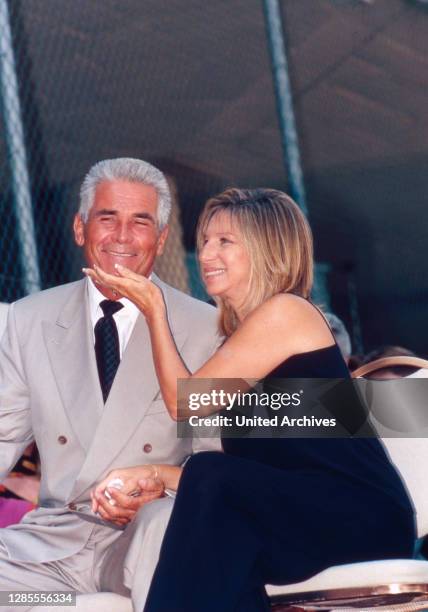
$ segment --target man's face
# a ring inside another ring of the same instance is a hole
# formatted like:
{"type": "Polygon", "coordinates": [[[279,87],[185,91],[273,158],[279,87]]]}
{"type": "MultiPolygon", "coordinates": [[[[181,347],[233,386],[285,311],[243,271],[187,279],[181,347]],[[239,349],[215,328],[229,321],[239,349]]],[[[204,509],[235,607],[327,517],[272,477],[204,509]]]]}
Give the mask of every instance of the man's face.
{"type": "MultiPolygon", "coordinates": [[[[154,187],[124,180],[104,181],[97,186],[93,205],[89,213],[88,220],[85,224],[78,213],[74,221],[74,233],[76,244],[83,247],[87,265],[91,268],[95,264],[107,272],[115,274],[115,263],[121,264],[142,275],[149,276],[153,268],[156,256],[162,253],[168,230],[158,231],[157,215],[158,197],[154,187]]],[[[109,290],[100,288],[104,295],[110,299],[117,299],[109,290]]]]}

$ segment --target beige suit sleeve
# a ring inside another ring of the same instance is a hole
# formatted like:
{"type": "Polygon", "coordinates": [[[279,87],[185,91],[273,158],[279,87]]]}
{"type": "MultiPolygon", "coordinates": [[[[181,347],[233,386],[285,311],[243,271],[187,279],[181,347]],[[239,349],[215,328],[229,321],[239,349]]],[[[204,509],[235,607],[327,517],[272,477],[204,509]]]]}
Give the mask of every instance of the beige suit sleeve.
{"type": "MultiPolygon", "coordinates": [[[[198,437],[195,433],[195,428],[193,428],[192,452],[195,453],[207,451],[222,451],[222,448],[220,435],[221,433],[219,428],[212,427],[212,437],[198,437]]],[[[222,343],[224,338],[219,336],[217,328],[217,322],[216,317],[211,320],[207,332],[207,337],[209,338],[209,342],[207,342],[207,350],[204,358],[201,364],[212,356],[222,343]]],[[[190,456],[188,456],[183,463],[182,466],[183,468],[190,456]]]]}
{"type": "Polygon", "coordinates": [[[21,357],[21,349],[16,329],[15,312],[14,303],[9,308],[7,327],[0,343],[0,482],[6,477],[17,461],[26,447],[33,439],[30,409],[30,399],[21,357]]]}

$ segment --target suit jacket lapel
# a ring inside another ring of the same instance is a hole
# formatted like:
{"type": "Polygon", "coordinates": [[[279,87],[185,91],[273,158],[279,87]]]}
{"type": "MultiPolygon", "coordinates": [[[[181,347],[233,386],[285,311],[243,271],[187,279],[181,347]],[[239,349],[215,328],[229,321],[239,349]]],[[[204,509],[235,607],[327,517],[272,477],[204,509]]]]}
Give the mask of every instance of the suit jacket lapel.
{"type": "MultiPolygon", "coordinates": [[[[150,405],[159,392],[159,386],[153,362],[149,331],[144,317],[139,315],[125,351],[100,420],[91,446],[71,494],[70,499],[76,498],[81,493],[99,479],[101,474],[105,471],[133,435],[137,426],[144,417],[150,405]]],[[[175,341],[179,351],[187,336],[187,331],[174,328],[174,322],[170,321],[175,341]]],[[[163,284],[156,277],[155,282],[162,286],[167,306],[170,302],[168,286],[163,284]]]]}
{"type": "Polygon", "coordinates": [[[81,444],[86,450],[90,448],[103,406],[102,396],[98,378],[90,319],[88,312],[88,306],[86,282],[82,281],[59,315],[55,324],[43,321],[44,336],[53,372],[62,401],[72,427],[81,444]]]}

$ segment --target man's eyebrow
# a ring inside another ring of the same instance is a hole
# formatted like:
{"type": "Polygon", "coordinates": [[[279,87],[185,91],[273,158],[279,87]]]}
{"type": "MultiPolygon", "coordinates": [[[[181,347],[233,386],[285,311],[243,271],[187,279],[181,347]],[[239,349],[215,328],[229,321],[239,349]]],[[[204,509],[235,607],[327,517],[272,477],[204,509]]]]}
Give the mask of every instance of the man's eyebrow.
{"type": "MultiPolygon", "coordinates": [[[[104,216],[115,216],[117,215],[119,211],[118,210],[105,208],[106,209],[100,209],[95,212],[95,216],[97,217],[104,216]]],[[[150,213],[146,212],[138,212],[140,213],[135,213],[133,216],[134,218],[150,220],[153,224],[156,224],[156,221],[154,217],[150,213]]]]}
{"type": "Polygon", "coordinates": [[[116,215],[117,213],[117,211],[113,209],[109,209],[105,208],[107,209],[102,209],[98,210],[95,212],[95,216],[100,217],[98,216],[112,215],[116,215]]]}

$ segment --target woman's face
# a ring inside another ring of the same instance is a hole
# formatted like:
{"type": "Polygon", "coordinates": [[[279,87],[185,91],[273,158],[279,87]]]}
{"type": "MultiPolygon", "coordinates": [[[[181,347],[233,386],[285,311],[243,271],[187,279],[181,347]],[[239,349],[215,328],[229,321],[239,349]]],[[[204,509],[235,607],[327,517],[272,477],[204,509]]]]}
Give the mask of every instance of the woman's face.
{"type": "Polygon", "coordinates": [[[203,235],[203,245],[199,253],[199,258],[202,276],[208,295],[221,297],[229,302],[237,312],[244,301],[248,292],[251,264],[249,255],[245,247],[242,234],[228,212],[220,210],[210,221],[203,235]]]}

